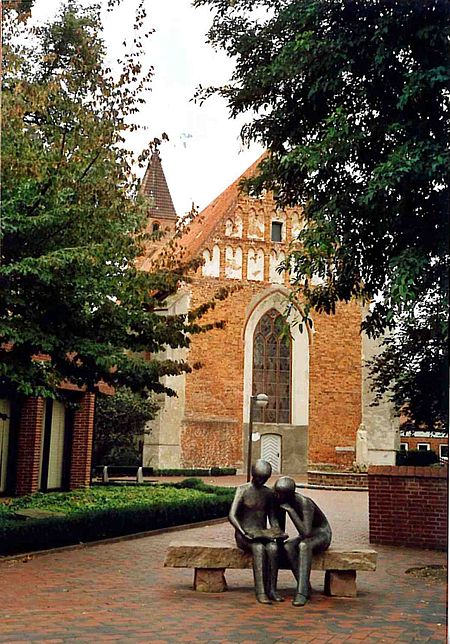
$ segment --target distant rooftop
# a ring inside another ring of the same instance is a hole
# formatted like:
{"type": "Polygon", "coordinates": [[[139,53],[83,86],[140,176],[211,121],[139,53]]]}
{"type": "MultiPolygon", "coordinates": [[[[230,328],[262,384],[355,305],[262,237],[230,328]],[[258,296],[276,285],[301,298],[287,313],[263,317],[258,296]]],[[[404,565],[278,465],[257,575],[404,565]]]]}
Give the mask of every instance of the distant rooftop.
{"type": "Polygon", "coordinates": [[[203,244],[210,236],[218,224],[228,216],[232,215],[237,205],[240,193],[240,184],[243,179],[256,175],[259,164],[268,153],[264,152],[248,169],[204,209],[194,220],[189,226],[188,230],[180,240],[180,247],[184,249],[188,257],[194,257],[203,244]]]}
{"type": "Polygon", "coordinates": [[[148,197],[150,202],[149,215],[156,218],[177,220],[177,216],[161,163],[161,159],[158,151],[154,151],[151,157],[141,185],[141,193],[148,197]]]}

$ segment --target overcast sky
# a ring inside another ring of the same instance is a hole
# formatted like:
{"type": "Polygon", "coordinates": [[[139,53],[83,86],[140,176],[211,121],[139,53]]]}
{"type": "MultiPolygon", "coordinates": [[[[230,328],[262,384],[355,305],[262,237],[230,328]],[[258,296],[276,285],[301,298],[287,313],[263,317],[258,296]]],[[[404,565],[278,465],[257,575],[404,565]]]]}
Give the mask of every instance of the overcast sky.
{"type": "MultiPolygon", "coordinates": [[[[190,101],[199,83],[205,86],[227,82],[232,72],[232,63],[222,52],[217,53],[207,44],[205,35],[212,20],[209,10],[205,8],[195,9],[190,5],[190,0],[147,0],[147,25],[155,28],[155,32],[146,42],[145,63],[154,67],[152,91],[136,120],[148,127],[147,131],[131,138],[131,144],[137,153],[154,137],[166,131],[170,140],[161,147],[162,163],[177,212],[181,215],[190,209],[193,201],[201,210],[262,154],[262,147],[255,145],[248,149],[242,145],[239,135],[244,120],[238,121],[229,119],[225,102],[215,96],[201,106],[190,101]]],[[[133,18],[137,0],[124,0],[121,6],[105,18],[105,35],[108,45],[109,56],[115,59],[121,54],[121,43],[128,36],[132,36],[133,18]]],[[[44,20],[52,16],[61,4],[60,0],[36,0],[33,9],[33,20],[44,20]]],[[[81,0],[86,5],[90,0],[81,0]]]]}

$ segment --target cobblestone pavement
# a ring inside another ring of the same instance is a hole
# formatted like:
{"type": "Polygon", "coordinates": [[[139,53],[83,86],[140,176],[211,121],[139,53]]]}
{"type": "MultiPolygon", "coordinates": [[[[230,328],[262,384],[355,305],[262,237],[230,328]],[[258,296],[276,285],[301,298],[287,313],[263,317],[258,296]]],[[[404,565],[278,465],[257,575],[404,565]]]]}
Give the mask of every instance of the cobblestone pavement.
{"type": "MultiPolygon", "coordinates": [[[[377,571],[358,574],[358,597],[350,599],[332,598],[323,595],[323,573],[312,572],[313,594],[310,603],[301,609],[292,607],[293,577],[288,571],[281,571],[279,587],[287,601],[279,605],[264,606],[257,603],[253,595],[251,570],[227,571],[228,592],[217,594],[196,593],[191,588],[193,574],[190,570],[162,568],[167,542],[188,536],[199,540],[232,536],[232,528],[225,523],[71,550],[66,550],[29,558],[21,557],[0,563],[0,642],[79,643],[110,642],[165,644],[197,643],[208,644],[274,644],[386,642],[446,643],[446,584],[426,582],[404,572],[410,567],[446,563],[446,554],[440,552],[378,546],[379,558],[377,571]]],[[[367,493],[311,490],[304,492],[314,498],[327,514],[333,527],[335,545],[368,546],[367,527],[367,493]]]]}

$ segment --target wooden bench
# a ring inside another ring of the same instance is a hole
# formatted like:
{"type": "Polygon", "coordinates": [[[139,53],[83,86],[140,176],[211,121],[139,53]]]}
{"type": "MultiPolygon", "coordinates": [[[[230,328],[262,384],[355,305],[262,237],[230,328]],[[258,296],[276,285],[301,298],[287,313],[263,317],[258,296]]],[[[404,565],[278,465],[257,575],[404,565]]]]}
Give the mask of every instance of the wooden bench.
{"type": "MultiPolygon", "coordinates": [[[[224,592],[227,588],[225,573],[226,568],[237,569],[252,568],[252,559],[250,554],[244,552],[231,542],[207,541],[200,543],[185,541],[187,542],[174,542],[169,545],[164,566],[171,567],[194,568],[194,579],[193,586],[194,590],[202,592],[224,592]]],[[[345,597],[355,597],[357,593],[356,584],[356,574],[357,570],[372,571],[376,569],[377,552],[371,549],[340,549],[332,547],[326,551],[314,556],[313,560],[312,569],[325,571],[324,591],[327,595],[345,597]]]]}

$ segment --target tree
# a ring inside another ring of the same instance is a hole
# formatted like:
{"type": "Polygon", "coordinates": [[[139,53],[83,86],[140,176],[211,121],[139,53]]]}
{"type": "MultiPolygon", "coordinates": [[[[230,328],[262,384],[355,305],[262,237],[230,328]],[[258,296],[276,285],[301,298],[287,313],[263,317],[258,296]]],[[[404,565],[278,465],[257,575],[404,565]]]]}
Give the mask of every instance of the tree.
{"type": "Polygon", "coordinates": [[[1,8],[7,11],[11,9],[16,11],[20,19],[26,19],[30,15],[34,0],[3,0],[1,8]]]}
{"type": "Polygon", "coordinates": [[[113,396],[98,396],[96,400],[96,407],[93,448],[93,465],[140,465],[142,459],[139,448],[138,441],[143,438],[145,431],[145,424],[154,417],[158,406],[149,398],[145,399],[126,388],[122,388],[113,396]]]}
{"type": "MultiPolygon", "coordinates": [[[[157,360],[155,354],[166,347],[188,347],[190,334],[203,330],[195,311],[189,316],[162,316],[165,299],[175,291],[187,268],[181,264],[148,273],[138,271],[136,261],[143,251],[147,204],[138,194],[139,183],[132,171],[134,160],[123,142],[126,131],[135,128],[132,122],[151,79],[151,71],[143,70],[138,57],[142,49],[144,10],[140,4],[137,14],[134,46],[128,46],[118,74],[107,67],[98,7],[83,9],[70,0],[54,21],[31,30],[26,24],[18,24],[13,11],[5,12],[3,57],[2,208],[0,286],[0,386],[2,395],[56,396],[60,383],[67,381],[94,391],[100,380],[115,388],[126,387],[145,396],[151,391],[173,393],[161,383],[160,376],[178,374],[191,368],[185,361],[157,360]],[[146,360],[142,352],[149,352],[154,358],[146,360]]],[[[146,161],[148,150],[140,156],[141,165],[146,161]]]]}
{"type": "Polygon", "coordinates": [[[406,407],[417,423],[430,427],[446,421],[448,253],[448,130],[450,4],[443,0],[288,0],[195,0],[195,6],[208,5],[217,11],[208,38],[237,62],[230,84],[219,88],[199,89],[198,98],[203,99],[215,92],[226,98],[232,117],[252,109],[254,116],[243,130],[243,139],[259,141],[269,150],[256,178],[247,182],[245,187],[257,196],[263,188],[273,190],[280,207],[302,203],[306,222],[288,265],[307,308],[333,313],[338,302],[357,298],[370,308],[361,328],[373,337],[391,331],[383,352],[373,365],[374,385],[379,393],[388,392],[398,409],[406,407]],[[313,287],[313,276],[321,282],[313,287]]]}

